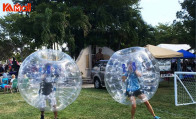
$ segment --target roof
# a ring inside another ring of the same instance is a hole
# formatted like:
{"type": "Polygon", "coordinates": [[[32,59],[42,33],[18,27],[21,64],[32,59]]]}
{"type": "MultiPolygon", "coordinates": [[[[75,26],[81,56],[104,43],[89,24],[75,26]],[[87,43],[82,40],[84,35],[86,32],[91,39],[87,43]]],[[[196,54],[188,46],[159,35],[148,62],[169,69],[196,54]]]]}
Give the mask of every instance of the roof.
{"type": "Polygon", "coordinates": [[[155,58],[170,58],[179,57],[183,57],[183,54],[175,51],[164,48],[163,48],[156,46],[150,45],[146,45],[146,47],[152,54],[155,58]]]}
{"type": "Polygon", "coordinates": [[[183,53],[183,57],[180,58],[196,58],[196,55],[193,54],[189,52],[182,49],[177,52],[183,53]]]}
{"type": "Polygon", "coordinates": [[[186,44],[158,44],[160,45],[156,45],[159,47],[169,49],[174,51],[178,51],[182,49],[185,50],[187,50],[191,48],[190,45],[186,44]]]}

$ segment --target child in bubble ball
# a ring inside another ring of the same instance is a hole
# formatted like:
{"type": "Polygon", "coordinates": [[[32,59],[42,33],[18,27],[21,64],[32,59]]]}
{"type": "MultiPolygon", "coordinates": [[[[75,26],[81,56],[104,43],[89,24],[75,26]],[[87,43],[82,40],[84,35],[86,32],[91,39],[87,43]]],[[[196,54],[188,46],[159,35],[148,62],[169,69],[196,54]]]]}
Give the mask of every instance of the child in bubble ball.
{"type": "Polygon", "coordinates": [[[44,67],[43,69],[43,73],[41,77],[41,80],[39,94],[39,98],[40,100],[39,105],[41,113],[41,119],[44,119],[44,110],[46,106],[46,101],[48,101],[48,102],[52,107],[54,114],[54,119],[58,119],[57,118],[56,101],[55,94],[56,89],[55,86],[56,81],[55,81],[57,77],[56,76],[54,66],[53,68],[52,64],[47,63],[44,67]]]}
{"type": "Polygon", "coordinates": [[[153,115],[154,119],[160,119],[160,117],[156,116],[154,112],[154,110],[153,110],[151,105],[147,99],[147,98],[141,89],[140,83],[139,82],[139,78],[137,78],[142,76],[142,75],[136,68],[135,62],[131,62],[130,60],[127,65],[128,71],[124,70],[125,66],[123,66],[123,70],[124,74],[122,78],[123,83],[125,80],[126,82],[126,94],[129,98],[132,104],[131,114],[131,118],[134,119],[134,117],[136,109],[136,97],[140,98],[144,103],[151,114],[153,115]]]}

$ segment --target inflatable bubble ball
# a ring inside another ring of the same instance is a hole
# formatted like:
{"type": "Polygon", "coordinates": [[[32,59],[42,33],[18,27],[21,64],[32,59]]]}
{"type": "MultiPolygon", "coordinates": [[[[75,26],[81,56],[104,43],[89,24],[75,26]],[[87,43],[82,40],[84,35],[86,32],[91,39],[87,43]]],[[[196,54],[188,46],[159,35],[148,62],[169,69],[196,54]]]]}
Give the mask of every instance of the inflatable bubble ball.
{"type": "Polygon", "coordinates": [[[20,93],[27,103],[41,110],[42,111],[57,111],[61,110],[65,108],[70,104],[75,101],[79,94],[81,90],[82,83],[81,74],[74,60],[68,55],[67,54],[60,51],[48,49],[44,49],[46,50],[40,50],[33,53],[26,58],[21,65],[19,70],[18,79],[18,86],[20,93]]]}
{"type": "Polygon", "coordinates": [[[131,97],[135,97],[138,104],[146,101],[152,98],[158,88],[160,75],[159,68],[156,60],[148,50],[144,48],[140,47],[130,47],[132,48],[123,49],[116,52],[112,55],[107,64],[105,72],[105,84],[108,91],[114,100],[122,104],[129,105],[133,103],[130,100],[131,97]]]}

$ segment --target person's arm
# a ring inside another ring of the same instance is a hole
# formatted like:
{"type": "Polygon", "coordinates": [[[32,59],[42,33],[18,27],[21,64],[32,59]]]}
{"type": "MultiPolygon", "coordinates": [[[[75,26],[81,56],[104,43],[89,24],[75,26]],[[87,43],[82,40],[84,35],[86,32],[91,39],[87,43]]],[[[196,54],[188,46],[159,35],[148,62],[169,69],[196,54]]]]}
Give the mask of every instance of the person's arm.
{"type": "Polygon", "coordinates": [[[135,73],[138,77],[141,77],[142,75],[139,71],[138,73],[138,69],[137,71],[135,62],[132,63],[132,68],[135,73]]]}
{"type": "Polygon", "coordinates": [[[12,78],[9,84],[10,85],[12,85],[13,80],[12,78]]]}
{"type": "Polygon", "coordinates": [[[127,78],[128,75],[127,72],[125,72],[122,77],[122,81],[124,82],[127,78]]]}
{"type": "Polygon", "coordinates": [[[122,81],[124,82],[125,81],[127,77],[126,76],[122,76],[122,81]]]}
{"type": "Polygon", "coordinates": [[[127,74],[125,64],[122,64],[123,74],[122,79],[123,83],[126,79],[127,78],[127,74]]]}
{"type": "Polygon", "coordinates": [[[136,70],[135,72],[138,77],[141,77],[143,75],[141,73],[136,70]]]}

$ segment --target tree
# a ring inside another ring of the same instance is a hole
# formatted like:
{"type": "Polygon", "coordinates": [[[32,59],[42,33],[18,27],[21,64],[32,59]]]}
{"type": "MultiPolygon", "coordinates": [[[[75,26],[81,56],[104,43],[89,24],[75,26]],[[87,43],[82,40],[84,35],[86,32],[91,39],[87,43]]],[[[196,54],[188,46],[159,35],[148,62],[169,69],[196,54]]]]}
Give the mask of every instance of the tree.
{"type": "Polygon", "coordinates": [[[184,33],[182,34],[187,34],[183,36],[187,36],[189,37],[185,38],[186,43],[190,44],[194,49],[195,47],[195,37],[196,39],[195,32],[196,34],[195,27],[195,22],[196,24],[195,15],[195,11],[196,1],[194,0],[185,0],[181,3],[180,3],[182,7],[182,10],[177,12],[176,14],[178,19],[177,20],[176,22],[175,20],[175,25],[183,29],[184,29],[184,33]]]}
{"type": "MultiPolygon", "coordinates": [[[[6,55],[3,58],[3,60],[5,60],[13,56],[14,54],[19,52],[21,55],[22,60],[23,58],[23,53],[21,53],[22,49],[27,46],[30,42],[30,39],[23,35],[22,31],[22,27],[24,23],[24,22],[20,19],[24,17],[18,14],[10,14],[6,16],[5,17],[0,19],[0,25],[2,29],[0,33],[1,37],[0,36],[1,42],[1,44],[0,44],[3,49],[2,51],[1,49],[1,53],[6,55]]],[[[26,30],[27,32],[27,29],[26,30]]]]}
{"type": "Polygon", "coordinates": [[[82,9],[79,7],[68,7],[65,2],[62,1],[64,0],[59,0],[56,2],[50,2],[47,0],[39,0],[41,1],[33,0],[30,0],[26,1],[15,1],[17,4],[18,2],[23,5],[30,3],[32,4],[32,11],[29,13],[24,15],[20,13],[22,17],[18,19],[18,21],[22,21],[21,29],[19,29],[20,33],[20,35],[25,36],[29,38],[31,43],[29,44],[31,49],[37,49],[43,46],[45,46],[48,48],[52,48],[53,44],[57,43],[58,44],[68,43],[69,49],[71,55],[74,56],[75,52],[75,43],[77,43],[78,42],[74,39],[76,35],[77,36],[78,32],[83,34],[81,35],[85,36],[87,35],[89,30],[91,26],[88,20],[88,17],[84,14],[82,9]]]}
{"type": "MultiPolygon", "coordinates": [[[[67,0],[68,6],[80,6],[83,10],[84,8],[84,13],[88,16],[90,24],[92,25],[91,29],[86,37],[81,36],[77,38],[79,38],[84,39],[83,46],[90,45],[108,46],[114,50],[116,50],[127,47],[133,46],[144,45],[143,42],[149,34],[148,30],[148,26],[143,20],[141,16],[139,5],[139,0],[116,0],[115,2],[111,0],[105,1],[101,0],[97,1],[87,0],[83,1],[77,0],[67,0]]],[[[80,41],[76,38],[75,39],[76,41],[80,41]]]]}
{"type": "Polygon", "coordinates": [[[71,56],[77,57],[79,53],[85,46],[92,45],[107,46],[115,50],[128,47],[135,46],[144,46],[149,43],[154,43],[155,41],[153,37],[154,32],[150,31],[151,27],[144,22],[141,16],[139,5],[139,0],[116,0],[115,2],[112,0],[105,1],[101,0],[97,1],[89,0],[79,1],[81,0],[57,0],[55,2],[48,0],[23,0],[21,1],[16,1],[24,5],[28,3],[32,3],[32,11],[24,15],[20,15],[23,16],[17,20],[19,23],[23,23],[20,29],[18,30],[20,35],[18,36],[22,36],[22,41],[29,37],[28,44],[30,49],[36,49],[42,46],[46,46],[50,49],[54,43],[61,44],[65,42],[68,43],[69,50],[71,56]]]}

